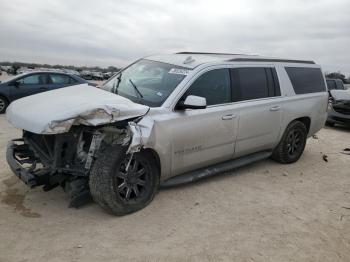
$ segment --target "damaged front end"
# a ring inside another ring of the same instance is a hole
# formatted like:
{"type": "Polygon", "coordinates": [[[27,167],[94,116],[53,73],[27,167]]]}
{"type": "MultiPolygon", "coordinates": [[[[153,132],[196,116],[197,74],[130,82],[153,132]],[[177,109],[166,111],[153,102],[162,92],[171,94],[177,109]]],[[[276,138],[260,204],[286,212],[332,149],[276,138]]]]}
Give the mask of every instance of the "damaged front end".
{"type": "MultiPolygon", "coordinates": [[[[119,144],[127,148],[126,149],[133,152],[140,150],[141,145],[136,142],[132,143],[133,132],[137,125],[135,122],[128,122],[124,121],[101,127],[74,126],[66,133],[51,135],[36,134],[28,131],[23,131],[23,138],[12,140],[9,144],[7,150],[7,161],[13,172],[26,184],[30,187],[43,186],[44,192],[61,185],[71,198],[70,207],[77,207],[90,200],[90,195],[88,183],[89,173],[94,160],[98,157],[98,151],[102,151],[107,145],[119,144]]],[[[135,138],[139,136],[135,133],[135,138]]]]}
{"type": "Polygon", "coordinates": [[[149,111],[149,107],[135,103],[124,97],[85,85],[79,85],[42,93],[17,100],[11,103],[6,112],[6,118],[14,126],[23,130],[23,137],[10,142],[7,151],[7,160],[14,173],[25,183],[31,187],[42,186],[46,191],[60,185],[68,192],[71,198],[71,206],[77,206],[89,195],[88,180],[90,170],[97,153],[107,146],[116,143],[129,147],[126,152],[131,153],[140,150],[141,144],[138,123],[149,111]]]}
{"type": "Polygon", "coordinates": [[[345,125],[350,125],[350,91],[348,90],[331,90],[330,93],[328,112],[328,117],[327,122],[329,123],[345,125]]]}

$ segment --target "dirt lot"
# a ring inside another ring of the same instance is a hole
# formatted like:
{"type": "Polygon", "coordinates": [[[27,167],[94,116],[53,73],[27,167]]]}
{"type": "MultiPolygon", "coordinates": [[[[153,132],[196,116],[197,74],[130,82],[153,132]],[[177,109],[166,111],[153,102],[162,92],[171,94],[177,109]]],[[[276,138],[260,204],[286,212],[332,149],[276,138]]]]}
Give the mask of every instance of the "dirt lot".
{"type": "Polygon", "coordinates": [[[350,147],[350,129],[340,128],[326,128],[320,131],[317,139],[310,138],[304,154],[297,164],[283,165],[267,160],[193,184],[160,191],[153,202],[146,208],[139,212],[123,217],[114,217],[104,213],[95,203],[79,209],[71,209],[67,207],[67,197],[60,188],[45,193],[39,188],[30,190],[11,173],[5,161],[5,153],[7,141],[20,135],[20,131],[11,127],[2,114],[0,123],[0,261],[163,261],[333,261],[350,261],[350,155],[339,153],[346,147],[350,147]],[[322,154],[328,154],[328,162],[323,161],[322,154]]]}

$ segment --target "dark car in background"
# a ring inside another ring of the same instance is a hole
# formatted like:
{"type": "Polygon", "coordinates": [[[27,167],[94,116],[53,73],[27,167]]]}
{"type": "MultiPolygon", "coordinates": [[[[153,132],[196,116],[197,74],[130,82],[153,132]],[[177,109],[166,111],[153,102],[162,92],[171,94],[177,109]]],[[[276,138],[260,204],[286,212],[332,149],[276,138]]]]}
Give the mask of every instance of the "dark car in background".
{"type": "Polygon", "coordinates": [[[0,113],[4,113],[8,105],[13,101],[20,98],[39,93],[51,90],[79,84],[86,84],[96,86],[95,84],[87,82],[87,81],[75,75],[68,74],[64,73],[54,72],[37,71],[35,72],[29,72],[14,76],[6,80],[0,84],[0,113]]]}
{"type": "Polygon", "coordinates": [[[332,89],[334,90],[329,90],[329,99],[328,112],[328,116],[326,124],[329,126],[333,126],[336,124],[350,126],[350,90],[348,89],[332,89]]]}

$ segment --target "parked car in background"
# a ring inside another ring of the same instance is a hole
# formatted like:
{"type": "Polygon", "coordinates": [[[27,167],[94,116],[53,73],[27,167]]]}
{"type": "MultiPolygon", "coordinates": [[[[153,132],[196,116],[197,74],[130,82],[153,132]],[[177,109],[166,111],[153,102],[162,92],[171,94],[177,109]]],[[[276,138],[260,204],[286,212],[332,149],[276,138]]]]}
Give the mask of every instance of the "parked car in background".
{"type": "Polygon", "coordinates": [[[340,79],[326,79],[328,90],[344,90],[346,89],[342,80],[340,79]]]}
{"type": "Polygon", "coordinates": [[[20,98],[31,95],[51,90],[79,84],[88,84],[94,86],[97,84],[90,83],[83,79],[77,76],[63,73],[54,72],[38,71],[35,72],[29,72],[14,76],[6,80],[0,84],[0,113],[4,113],[8,105],[13,101],[20,98]]]}
{"type": "Polygon", "coordinates": [[[13,67],[11,66],[9,66],[8,68],[7,66],[6,73],[11,75],[15,74],[15,71],[13,67]]]}
{"type": "Polygon", "coordinates": [[[23,130],[23,137],[10,142],[7,151],[7,160],[14,173],[30,187],[43,185],[47,191],[61,184],[71,198],[70,206],[79,206],[90,193],[95,201],[108,212],[117,215],[124,215],[141,209],[151,202],[157,191],[160,183],[164,186],[173,186],[221,173],[268,157],[285,164],[296,162],[303,153],[307,139],[321,129],[326,121],[328,96],[324,77],[319,66],[311,61],[293,60],[241,55],[184,52],[170,55],[155,55],[139,60],[122,70],[107,82],[102,89],[78,86],[53,91],[17,100],[8,108],[6,117],[11,124],[23,130]],[[26,167],[21,160],[25,159],[26,167]]]}
{"type": "Polygon", "coordinates": [[[346,125],[350,126],[350,90],[348,89],[331,89],[333,90],[329,90],[329,95],[328,116],[326,123],[329,126],[333,126],[336,124],[342,125],[346,125]]]}
{"type": "Polygon", "coordinates": [[[30,69],[26,67],[21,67],[17,69],[16,74],[17,75],[18,75],[28,72],[33,71],[33,69],[30,69]]]}
{"type": "Polygon", "coordinates": [[[106,72],[104,73],[103,74],[103,79],[106,80],[107,80],[113,76],[113,72],[106,72]]]}
{"type": "Polygon", "coordinates": [[[81,77],[86,80],[90,80],[94,79],[92,77],[92,72],[87,70],[83,70],[80,74],[81,77]]]}
{"type": "Polygon", "coordinates": [[[92,73],[92,78],[93,80],[97,80],[100,81],[104,79],[103,74],[102,72],[94,71],[92,73]]]}
{"type": "Polygon", "coordinates": [[[63,72],[69,74],[73,75],[80,76],[80,73],[78,71],[71,69],[62,69],[63,72]]]}

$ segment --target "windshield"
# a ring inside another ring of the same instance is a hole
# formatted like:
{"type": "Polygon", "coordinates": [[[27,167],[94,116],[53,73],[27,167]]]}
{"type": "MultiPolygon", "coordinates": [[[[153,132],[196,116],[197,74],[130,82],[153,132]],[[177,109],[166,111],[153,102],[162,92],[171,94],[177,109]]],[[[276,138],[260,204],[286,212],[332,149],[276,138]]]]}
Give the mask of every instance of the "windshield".
{"type": "Polygon", "coordinates": [[[188,73],[189,70],[185,68],[169,64],[143,59],[135,63],[123,70],[102,86],[102,89],[112,92],[127,98],[134,102],[143,104],[152,107],[156,107],[161,106],[166,99],[176,87],[185,77],[188,73]]]}

